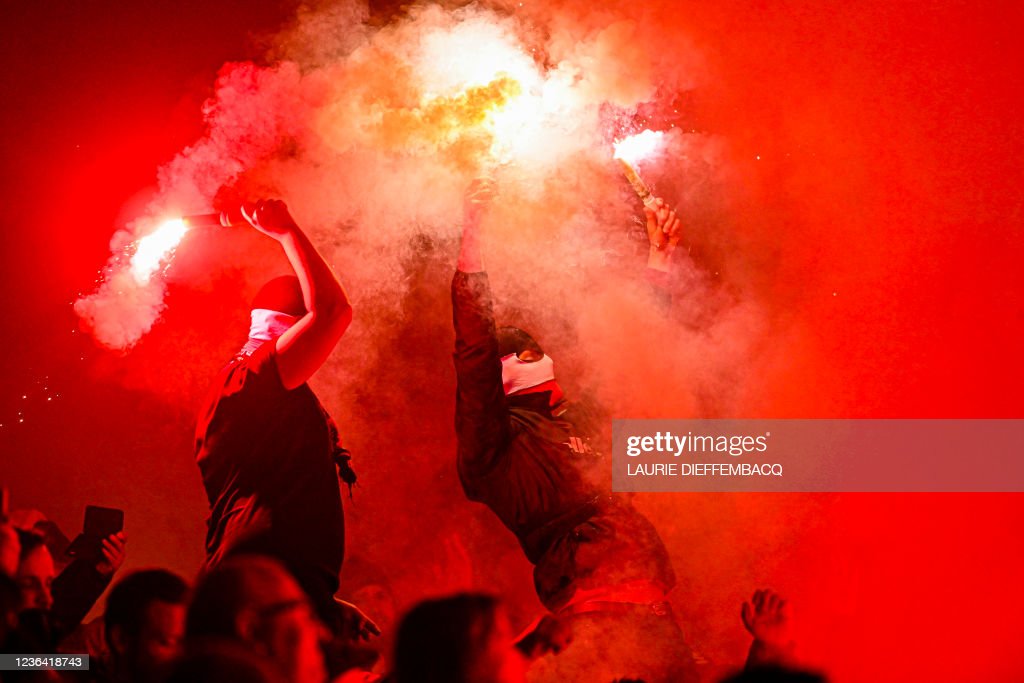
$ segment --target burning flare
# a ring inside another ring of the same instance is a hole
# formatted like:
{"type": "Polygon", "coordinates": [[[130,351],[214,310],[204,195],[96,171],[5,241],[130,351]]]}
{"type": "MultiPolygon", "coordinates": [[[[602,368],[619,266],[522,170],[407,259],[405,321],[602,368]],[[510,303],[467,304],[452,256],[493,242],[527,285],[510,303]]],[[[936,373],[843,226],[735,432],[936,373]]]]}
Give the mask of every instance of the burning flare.
{"type": "MultiPolygon", "coordinates": [[[[599,159],[605,146],[600,121],[605,101],[627,107],[648,90],[641,72],[633,73],[645,53],[636,46],[632,30],[608,29],[576,45],[571,40],[551,54],[535,41],[544,31],[534,31],[527,20],[483,9],[474,3],[454,12],[438,5],[424,5],[383,29],[304,26],[296,35],[306,43],[298,50],[314,62],[284,61],[264,68],[251,63],[226,66],[216,85],[216,94],[204,111],[209,132],[159,171],[160,197],[153,202],[153,214],[168,208],[210,204],[223,187],[240,180],[285,193],[317,208],[314,213],[324,226],[358,223],[357,217],[376,215],[373,188],[385,187],[425,197],[424,208],[404,209],[396,228],[411,233],[414,224],[441,228],[451,207],[436,189],[510,165],[509,175],[532,189],[544,186],[544,181],[599,159]],[[333,56],[337,30],[352,43],[333,56]],[[327,189],[341,184],[340,194],[327,189]]],[[[165,272],[187,231],[232,224],[212,214],[161,223],[151,214],[114,235],[111,257],[96,290],[77,299],[74,309],[102,346],[127,350],[149,331],[164,309],[165,272]]],[[[374,243],[377,237],[359,235],[356,239],[374,243]]]]}
{"type": "Polygon", "coordinates": [[[659,131],[644,130],[640,133],[623,139],[614,143],[614,158],[620,162],[624,174],[638,196],[646,204],[654,200],[649,188],[639,175],[635,164],[651,154],[661,145],[663,133],[659,131]]]}
{"type": "Polygon", "coordinates": [[[132,256],[130,262],[131,273],[140,284],[145,284],[160,267],[162,263],[169,259],[189,228],[182,219],[171,219],[160,224],[155,231],[140,239],[137,243],[136,251],[132,256]]]}
{"type": "Polygon", "coordinates": [[[614,158],[623,160],[630,164],[634,165],[657,150],[662,143],[664,135],[662,131],[652,131],[648,129],[638,134],[630,136],[618,141],[613,144],[615,150],[614,158]]]}

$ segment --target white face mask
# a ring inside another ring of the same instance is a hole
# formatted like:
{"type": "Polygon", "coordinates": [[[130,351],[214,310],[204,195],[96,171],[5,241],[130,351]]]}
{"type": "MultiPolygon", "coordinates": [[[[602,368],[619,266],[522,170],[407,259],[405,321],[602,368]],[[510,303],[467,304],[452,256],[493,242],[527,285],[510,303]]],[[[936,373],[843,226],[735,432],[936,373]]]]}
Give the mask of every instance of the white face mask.
{"type": "Polygon", "coordinates": [[[509,354],[501,359],[502,367],[502,378],[505,395],[510,395],[522,390],[534,387],[554,379],[553,361],[547,355],[543,355],[541,359],[533,362],[527,362],[519,359],[516,354],[509,354]]]}
{"type": "Polygon", "coordinates": [[[248,339],[264,341],[275,339],[281,335],[298,321],[298,317],[267,309],[252,309],[251,314],[251,324],[248,339]]]}

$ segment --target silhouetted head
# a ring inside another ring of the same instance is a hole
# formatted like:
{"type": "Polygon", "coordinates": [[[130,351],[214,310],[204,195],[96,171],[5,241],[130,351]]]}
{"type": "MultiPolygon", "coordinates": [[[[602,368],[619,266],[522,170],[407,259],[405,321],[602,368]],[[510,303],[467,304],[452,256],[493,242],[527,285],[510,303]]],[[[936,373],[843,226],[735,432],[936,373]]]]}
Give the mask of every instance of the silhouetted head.
{"type": "Polygon", "coordinates": [[[284,275],[272,279],[265,283],[253,298],[251,309],[263,309],[275,311],[296,317],[303,317],[306,313],[304,298],[298,278],[293,275],[284,275]]]}
{"type": "MultiPolygon", "coordinates": [[[[503,388],[507,396],[523,393],[541,386],[552,389],[553,393],[556,388],[553,384],[555,380],[554,364],[551,358],[545,354],[538,342],[526,332],[516,327],[506,326],[497,329],[498,352],[501,359],[503,388]]],[[[560,400],[561,394],[560,388],[557,393],[560,400]]]]}
{"type": "Polygon", "coordinates": [[[41,536],[37,534],[19,530],[18,534],[21,547],[17,571],[14,577],[21,593],[21,611],[33,609],[47,611],[52,607],[53,599],[51,590],[53,581],[56,576],[54,561],[41,536]]]}
{"type": "Polygon", "coordinates": [[[17,529],[36,534],[41,537],[55,563],[58,574],[70,559],[66,554],[70,541],[57,525],[39,510],[28,508],[23,508],[10,511],[8,519],[10,525],[17,529]]]}
{"type": "Polygon", "coordinates": [[[496,336],[498,343],[499,357],[505,357],[510,354],[515,354],[526,360],[530,358],[542,356],[544,352],[536,340],[528,333],[518,328],[511,326],[503,326],[496,329],[496,336]]]}
{"type": "Polygon", "coordinates": [[[446,598],[421,602],[406,615],[399,627],[394,659],[395,683],[520,683],[525,680],[525,662],[513,643],[513,636],[508,618],[495,597],[479,594],[461,594],[446,598]]]}
{"type": "Polygon", "coordinates": [[[117,583],[109,594],[104,615],[105,635],[115,669],[128,679],[141,681],[157,679],[180,653],[182,640],[184,636],[188,586],[182,578],[166,570],[153,569],[134,572],[117,583]]]}
{"type": "Polygon", "coordinates": [[[321,643],[327,631],[316,616],[309,599],[281,562],[274,559],[255,555],[239,555],[227,559],[204,576],[197,584],[186,621],[186,635],[189,643],[216,640],[225,640],[242,644],[250,651],[274,662],[285,677],[293,681],[323,680],[327,675],[321,643]]]}
{"type": "Polygon", "coordinates": [[[292,274],[275,278],[267,282],[254,297],[250,314],[250,328],[248,336],[249,341],[243,349],[243,353],[250,354],[264,342],[278,338],[307,313],[301,288],[298,278],[292,274]]]}

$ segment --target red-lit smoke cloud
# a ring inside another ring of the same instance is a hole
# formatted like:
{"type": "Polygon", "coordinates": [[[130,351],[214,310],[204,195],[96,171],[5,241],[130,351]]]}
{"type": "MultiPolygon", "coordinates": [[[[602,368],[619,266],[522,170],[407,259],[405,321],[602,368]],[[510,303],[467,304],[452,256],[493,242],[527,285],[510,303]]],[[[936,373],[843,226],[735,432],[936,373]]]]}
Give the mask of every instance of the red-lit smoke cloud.
{"type": "MultiPolygon", "coordinates": [[[[121,362],[121,382],[188,406],[247,329],[243,299],[264,279],[287,267],[261,238],[235,231],[188,235],[165,272],[142,284],[126,279],[124,248],[166,215],[206,211],[220,198],[282,197],[334,266],[355,302],[356,322],[313,384],[352,445],[362,482],[349,509],[349,551],[385,566],[407,599],[468,584],[503,592],[525,622],[532,606],[528,569],[513,541],[482,508],[465,503],[454,477],[450,308],[446,289],[454,264],[462,190],[479,173],[495,176],[501,192],[488,217],[486,255],[501,318],[534,332],[574,396],[590,398],[610,417],[850,417],[1019,416],[1020,401],[1000,378],[1019,376],[1020,319],[1001,310],[999,300],[1020,289],[1013,230],[1002,229],[1003,216],[1019,216],[1019,124],[1000,119],[1016,102],[999,90],[1007,68],[995,54],[975,48],[995,28],[966,11],[897,9],[884,3],[827,12],[810,3],[785,8],[569,1],[416,6],[382,23],[356,2],[304,9],[276,41],[266,64],[225,64],[205,111],[208,133],[159,171],[159,193],[147,216],[114,237],[106,284],[75,306],[103,345],[138,350],[121,362]],[[645,252],[638,203],[612,160],[612,136],[645,125],[667,131],[664,152],[639,166],[644,178],[682,214],[687,231],[676,264],[675,298],[667,315],[654,304],[642,280],[645,252]],[[1011,327],[1005,336],[990,333],[996,317],[1011,327]],[[946,26],[959,26],[969,37],[951,41],[946,26]],[[950,132],[948,120],[982,120],[950,132]],[[453,565],[451,545],[465,549],[453,565]]],[[[735,495],[637,497],[665,536],[681,580],[674,595],[677,611],[696,647],[718,663],[739,663],[746,642],[738,621],[739,601],[767,581],[802,605],[810,654],[844,680],[885,680],[894,672],[939,680],[949,669],[900,658],[900,646],[961,648],[987,681],[1016,670],[1000,599],[972,583],[982,574],[1002,587],[1023,550],[1006,532],[1021,515],[1007,499],[735,495]],[[997,526],[977,537],[963,520],[977,508],[997,526]],[[963,600],[939,606],[929,600],[953,583],[963,600]],[[959,625],[935,635],[931,624],[949,617],[959,625]],[[1004,644],[1002,659],[984,657],[992,642],[1004,644]]]]}

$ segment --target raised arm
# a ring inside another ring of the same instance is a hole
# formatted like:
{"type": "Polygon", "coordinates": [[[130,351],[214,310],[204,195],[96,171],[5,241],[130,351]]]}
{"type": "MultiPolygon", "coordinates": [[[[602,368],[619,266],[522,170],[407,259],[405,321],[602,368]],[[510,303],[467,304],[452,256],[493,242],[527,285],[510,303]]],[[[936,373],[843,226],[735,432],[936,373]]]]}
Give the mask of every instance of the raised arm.
{"type": "Polygon", "coordinates": [[[741,617],[745,626],[754,638],[748,653],[746,668],[751,669],[768,667],[787,668],[794,666],[795,642],[792,631],[792,616],[787,602],[771,590],[763,589],[755,592],[750,602],[744,603],[741,610],[741,617]]]}
{"type": "Polygon", "coordinates": [[[284,203],[278,200],[263,200],[243,210],[246,219],[257,229],[280,243],[299,280],[307,313],[276,340],[277,366],[282,384],[289,390],[304,384],[323,363],[334,348],[352,320],[352,309],[344,290],[329,266],[291,216],[284,203]]]}
{"type": "Polygon", "coordinates": [[[467,474],[466,468],[479,471],[491,466],[502,453],[509,436],[509,416],[503,389],[501,367],[495,330],[491,293],[487,276],[483,269],[483,260],[480,239],[480,225],[484,207],[493,195],[493,186],[477,182],[471,189],[464,204],[463,231],[457,268],[452,284],[453,317],[456,337],[454,359],[458,381],[456,401],[456,427],[460,473],[467,474]]]}
{"type": "Polygon", "coordinates": [[[481,225],[484,212],[494,197],[496,192],[493,181],[486,179],[476,179],[469,187],[464,198],[462,234],[457,268],[457,272],[468,273],[483,273],[484,269],[481,236],[481,225]]]}
{"type": "Polygon", "coordinates": [[[667,312],[671,305],[671,280],[672,256],[681,238],[681,223],[674,210],[660,198],[655,198],[644,205],[649,243],[649,252],[645,278],[651,287],[652,293],[661,308],[667,312]]]}
{"type": "Polygon", "coordinates": [[[654,270],[668,273],[671,268],[671,256],[678,245],[682,235],[681,223],[674,209],[670,207],[660,198],[656,198],[644,206],[649,244],[648,268],[654,270]]]}
{"type": "Polygon", "coordinates": [[[114,575],[124,563],[126,538],[124,532],[119,532],[102,540],[100,556],[93,560],[78,558],[73,561],[53,580],[52,587],[53,602],[50,612],[54,638],[58,642],[72,633],[81,623],[109,585],[114,575]]]}

